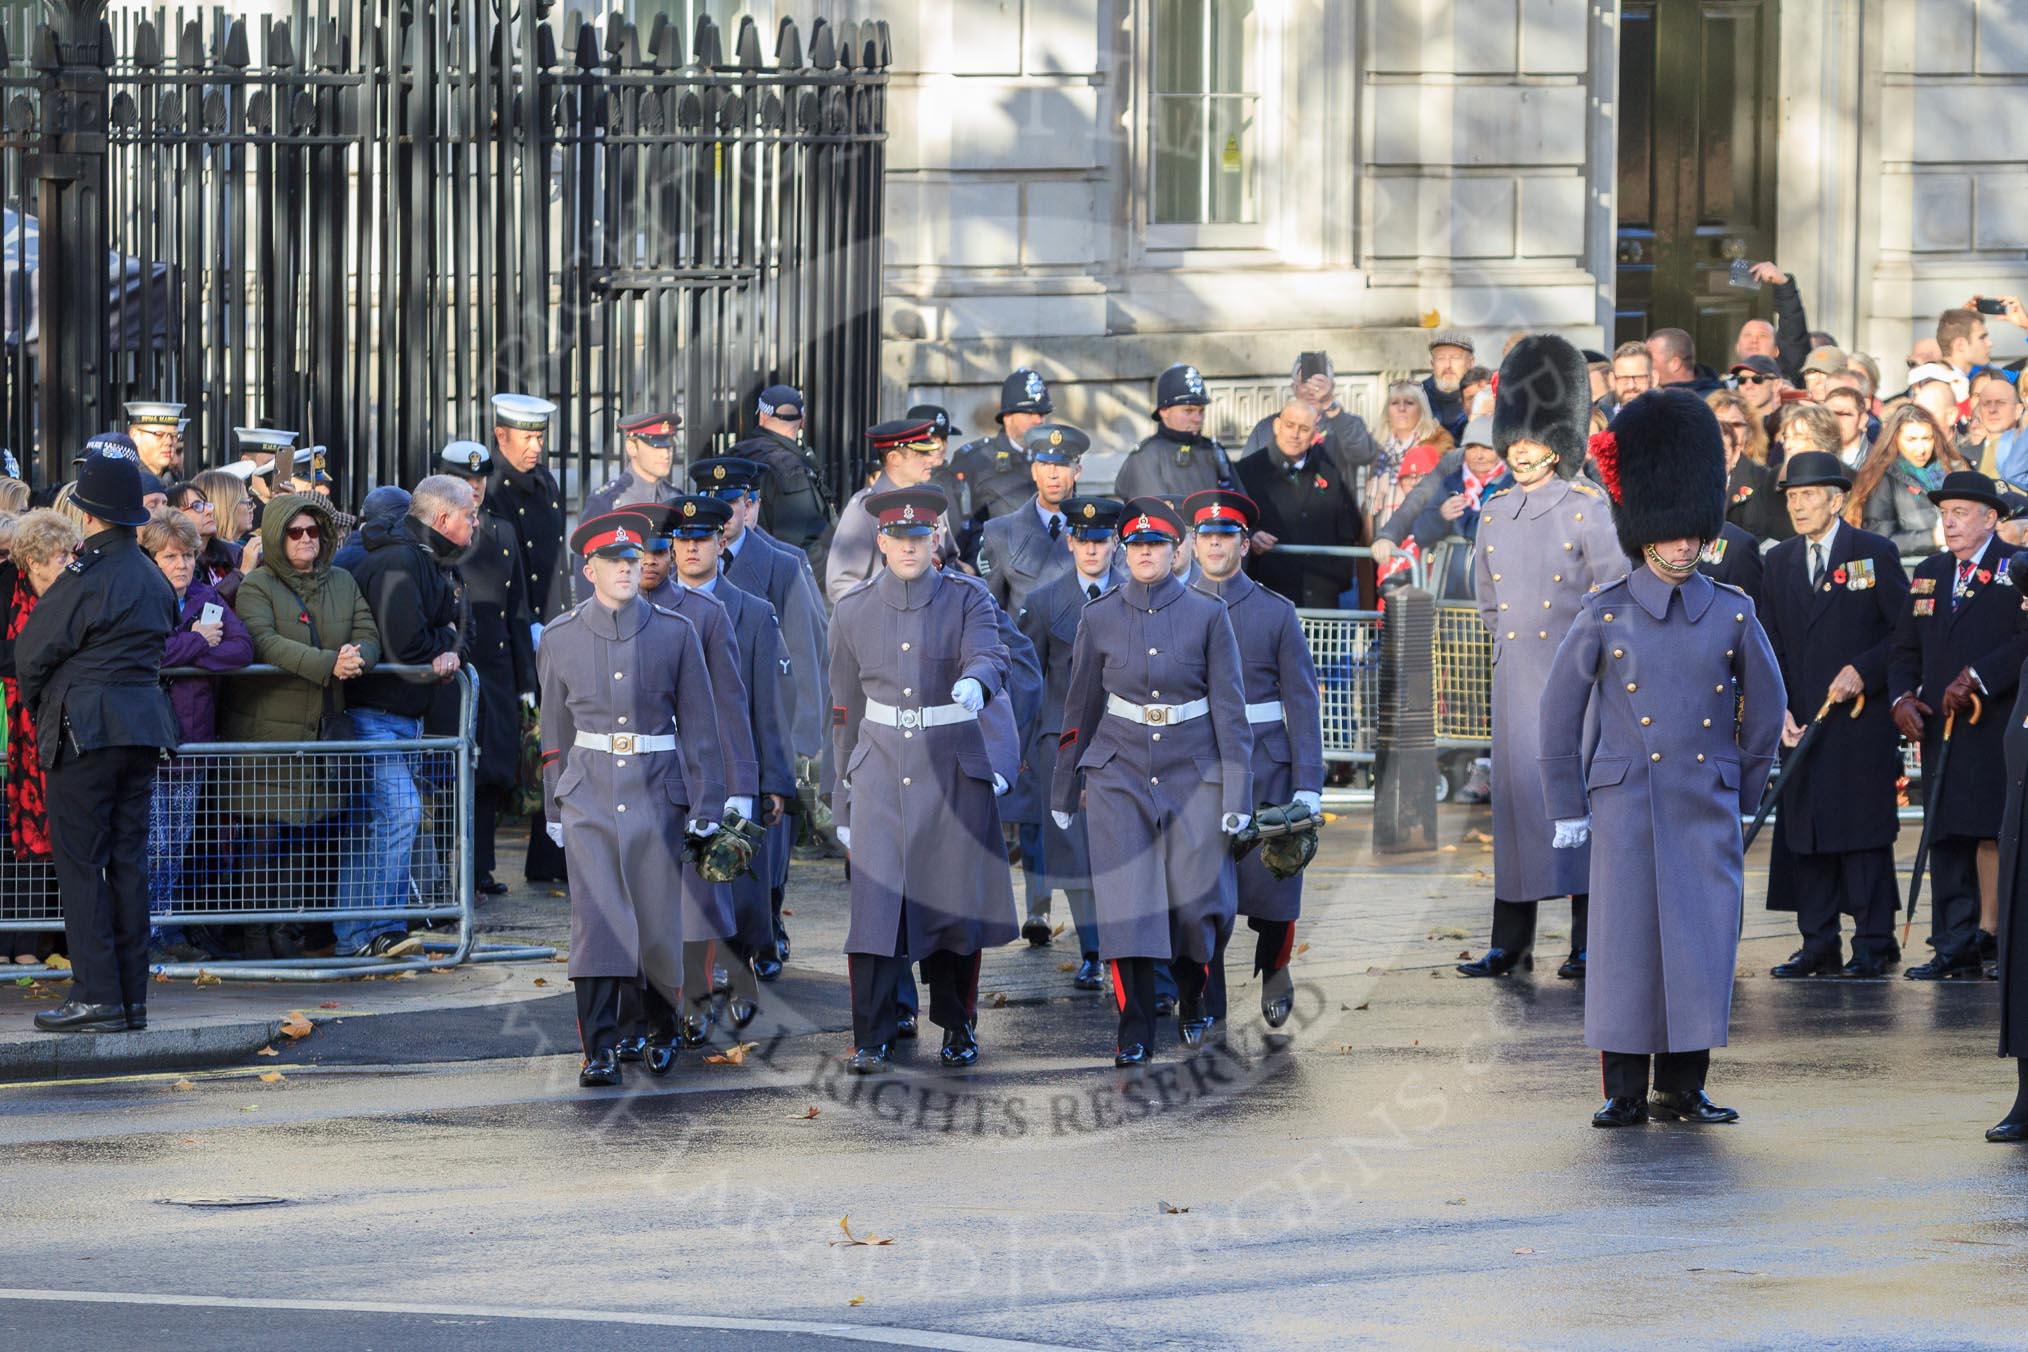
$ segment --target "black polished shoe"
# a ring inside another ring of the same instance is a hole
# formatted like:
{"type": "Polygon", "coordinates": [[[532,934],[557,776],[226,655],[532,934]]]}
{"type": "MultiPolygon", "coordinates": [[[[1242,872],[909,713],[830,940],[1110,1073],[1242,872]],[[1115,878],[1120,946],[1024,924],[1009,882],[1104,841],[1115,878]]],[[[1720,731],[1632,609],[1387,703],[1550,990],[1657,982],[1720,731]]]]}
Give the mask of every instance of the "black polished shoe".
{"type": "Polygon", "coordinates": [[[785,964],[790,959],[790,938],[777,920],[776,927],[775,954],[778,961],[785,964]]]}
{"type": "Polygon", "coordinates": [[[1185,1046],[1196,1049],[1208,1041],[1218,1041],[1222,1036],[1220,1021],[1212,1016],[1200,1015],[1193,1018],[1181,1021],[1179,1031],[1181,1040],[1185,1046]]]}
{"type": "Polygon", "coordinates": [[[1172,996],[1158,996],[1155,1002],[1154,1012],[1157,1018],[1167,1017],[1175,1013],[1177,1008],[1176,998],[1172,996]]]}
{"type": "Polygon", "coordinates": [[[1286,993],[1270,998],[1264,992],[1261,1006],[1264,1019],[1270,1028],[1279,1029],[1284,1025],[1292,1012],[1293,1004],[1293,993],[1286,993]]]}
{"type": "Polygon", "coordinates": [[[979,1058],[979,1048],[975,1034],[968,1026],[952,1029],[946,1029],[943,1036],[943,1044],[939,1054],[940,1061],[946,1068],[965,1068],[976,1064],[979,1058]]]}
{"type": "Polygon", "coordinates": [[[648,1073],[659,1077],[666,1075],[674,1068],[678,1057],[677,1039],[674,1034],[645,1039],[639,1059],[648,1073]]]}
{"type": "Polygon", "coordinates": [[[147,1013],[145,1004],[129,1004],[124,1006],[127,1029],[131,1031],[141,1031],[146,1029],[148,1025],[147,1013]]]}
{"type": "Polygon", "coordinates": [[[89,1004],[69,999],[53,1010],[36,1014],[32,1022],[38,1030],[48,1032],[99,1033],[126,1031],[129,1027],[126,1007],[122,1004],[89,1004]]]}
{"type": "Polygon", "coordinates": [[[1653,1090],[1649,1095],[1648,1112],[1655,1121],[1683,1121],[1698,1124],[1715,1124],[1736,1122],[1740,1117],[1736,1110],[1716,1105],[1700,1090],[1686,1092],[1653,1090]]]}
{"type": "Polygon", "coordinates": [[[1031,912],[1022,926],[1021,935],[1031,946],[1040,947],[1049,945],[1052,939],[1052,928],[1046,916],[1031,912]]]}
{"type": "Polygon", "coordinates": [[[895,1036],[897,1040],[915,1040],[918,1036],[918,1016],[913,1012],[904,1011],[897,1019],[895,1036]]]}
{"type": "Polygon", "coordinates": [[[1095,955],[1085,955],[1079,965],[1072,982],[1075,989],[1087,991],[1096,991],[1102,988],[1103,980],[1103,967],[1095,955]]]}
{"type": "Polygon", "coordinates": [[[1556,976],[1564,980],[1584,980],[1586,976],[1587,950],[1579,950],[1570,954],[1557,969],[1556,976]]]}
{"type": "Polygon", "coordinates": [[[1121,1068],[1135,1068],[1147,1066],[1151,1059],[1149,1051],[1145,1044],[1134,1043],[1117,1049],[1115,1059],[1115,1066],[1121,1068]]]}
{"type": "Polygon", "coordinates": [[[708,1013],[690,1013],[683,1016],[680,1036],[681,1044],[685,1047],[695,1048],[704,1045],[709,1039],[712,1020],[708,1013]]]}
{"type": "Polygon", "coordinates": [[[648,1040],[645,1036],[622,1036],[616,1041],[614,1049],[615,1059],[622,1063],[640,1062],[648,1040]]]}
{"type": "Polygon", "coordinates": [[[497,896],[506,894],[511,890],[507,884],[497,881],[488,874],[476,883],[476,889],[478,893],[488,896],[497,896]]]}
{"type": "Polygon", "coordinates": [[[731,1022],[735,1029],[744,1029],[754,1020],[758,1012],[757,1001],[736,996],[729,999],[728,1010],[731,1022]]]}
{"type": "Polygon", "coordinates": [[[1478,960],[1457,964],[1456,970],[1464,976],[1476,978],[1506,977],[1518,965],[1529,972],[1533,970],[1532,952],[1528,950],[1512,951],[1494,946],[1488,949],[1478,960]]]}
{"type": "Polygon", "coordinates": [[[858,1075],[870,1075],[884,1072],[890,1069],[890,1051],[887,1043],[871,1048],[857,1048],[846,1061],[847,1073],[858,1075]]]}
{"type": "Polygon", "coordinates": [[[757,980],[763,982],[775,982],[780,976],[783,969],[783,963],[770,953],[764,951],[756,954],[753,960],[753,968],[757,980]]]}
{"type": "Polygon", "coordinates": [[[727,969],[722,966],[713,966],[711,987],[713,995],[728,995],[731,991],[730,975],[727,969]]]}
{"type": "Polygon", "coordinates": [[[2017,1143],[2028,1141],[2028,1121],[2005,1120],[1986,1131],[1985,1138],[1989,1143],[2017,1143]]]}
{"type": "Polygon", "coordinates": [[[1770,968],[1770,975],[1775,978],[1790,979],[1838,975],[1841,969],[1836,955],[1810,952],[1804,949],[1789,960],[1770,968]]]}
{"type": "Polygon", "coordinates": [[[1595,1128],[1617,1128],[1644,1125],[1649,1121],[1648,1103],[1645,1099],[1629,1097],[1612,1097],[1592,1116],[1591,1123],[1595,1128]]]}
{"type": "Polygon", "coordinates": [[[1982,977],[1983,966],[1974,947],[1963,953],[1954,955],[1938,954],[1928,962],[1907,969],[1903,974],[1906,979],[1926,981],[1947,980],[1982,977]]]}
{"type": "Polygon", "coordinates": [[[1979,929],[1977,933],[1976,952],[1981,961],[1988,962],[1997,961],[1998,955],[1997,935],[1979,929]]]}
{"type": "Polygon", "coordinates": [[[622,1071],[614,1053],[609,1050],[587,1058],[580,1070],[579,1083],[581,1087],[616,1087],[622,1083],[622,1071]]]}
{"type": "Polygon", "coordinates": [[[1887,976],[1887,968],[1884,963],[1856,955],[1837,973],[1840,977],[1858,979],[1877,979],[1887,976]]]}

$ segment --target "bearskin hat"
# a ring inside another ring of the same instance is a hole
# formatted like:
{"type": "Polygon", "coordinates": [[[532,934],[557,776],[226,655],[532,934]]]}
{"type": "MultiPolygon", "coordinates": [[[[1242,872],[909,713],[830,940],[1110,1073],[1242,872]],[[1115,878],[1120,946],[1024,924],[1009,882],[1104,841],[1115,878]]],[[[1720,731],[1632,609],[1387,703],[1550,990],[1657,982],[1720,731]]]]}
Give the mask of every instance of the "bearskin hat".
{"type": "Polygon", "coordinates": [[[1500,367],[1493,417],[1493,446],[1504,458],[1513,442],[1527,440],[1545,445],[1557,454],[1556,474],[1570,480],[1583,470],[1591,405],[1589,370],[1581,353],[1562,337],[1548,333],[1525,336],[1507,354],[1500,367]]]}
{"type": "Polygon", "coordinates": [[[1686,390],[1668,387],[1641,394],[1622,407],[1607,430],[1591,438],[1590,449],[1614,506],[1614,522],[1623,553],[1638,561],[1647,545],[1678,538],[1715,539],[1721,532],[1725,515],[1727,478],[1723,437],[1715,416],[1703,400],[1686,390]]]}

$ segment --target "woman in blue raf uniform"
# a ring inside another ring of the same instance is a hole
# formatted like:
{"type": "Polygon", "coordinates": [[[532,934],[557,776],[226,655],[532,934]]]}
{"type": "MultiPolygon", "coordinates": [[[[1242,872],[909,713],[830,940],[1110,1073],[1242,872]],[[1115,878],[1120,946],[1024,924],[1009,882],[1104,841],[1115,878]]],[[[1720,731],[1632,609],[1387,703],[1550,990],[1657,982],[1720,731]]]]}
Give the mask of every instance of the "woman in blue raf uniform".
{"type": "Polygon", "coordinates": [[[1115,1064],[1124,1067],[1147,1065],[1155,1043],[1156,964],[1171,962],[1179,992],[1177,1015],[1188,1041],[1201,1040],[1207,970],[1231,928],[1237,907],[1236,876],[1227,838],[1246,828],[1252,809],[1252,737],[1247,721],[1238,645],[1222,602],[1185,586],[1172,572],[1184,531],[1181,515],[1157,498],[1128,502],[1121,526],[1130,580],[1086,605],[1078,632],[1052,790],[1053,820],[1064,831],[1081,807],[1085,814],[1102,957],[1112,962],[1119,1019],[1115,1064]]]}
{"type": "Polygon", "coordinates": [[[996,635],[996,608],[982,588],[953,581],[934,568],[932,532],[947,503],[941,491],[925,485],[868,498],[886,568],[840,600],[831,629],[830,687],[839,782],[834,794],[840,838],[851,852],[850,924],[846,938],[855,1045],[847,1070],[860,1075],[885,1070],[901,1013],[897,991],[912,955],[920,960],[932,1018],[944,1031],[941,1061],[949,1067],[977,1062],[976,1001],[980,951],[1012,940],[1017,932],[1010,875],[995,801],[995,772],[979,719],[988,699],[1005,698],[1010,656],[996,635]]]}
{"type": "Polygon", "coordinates": [[[639,598],[639,547],[652,526],[638,513],[622,511],[585,521],[569,541],[594,587],[594,597],[550,621],[539,649],[547,836],[569,858],[572,932],[569,962],[585,1059],[579,1084],[589,1087],[620,1084],[617,1048],[622,988],[640,982],[649,1022],[649,1047],[659,1063],[674,1044],[683,983],[683,926],[680,902],[671,884],[685,864],[686,835],[715,833],[725,799],[723,758],[713,724],[712,688],[696,629],[688,620],[639,598]]]}
{"type": "Polygon", "coordinates": [[[1744,894],[1741,814],[1756,806],[1782,730],[1785,696],[1779,669],[1748,597],[1699,573],[1698,556],[1724,519],[1723,439],[1711,409],[1689,392],[1663,388],[1633,399],[1591,446],[1614,501],[1616,534],[1635,571],[1587,596],[1556,657],[1539,705],[1544,794],[1557,848],[1580,846],[1594,829],[1585,1037],[1601,1054],[1606,1103],[1593,1117],[1595,1127],[1625,1127],[1656,1119],[1708,1123],[1736,1121],[1737,1112],[1712,1104],[1703,1091],[1711,1048],[1726,1044],[1744,894]],[[1596,744],[1588,749],[1588,708],[1597,714],[1596,744]]]}

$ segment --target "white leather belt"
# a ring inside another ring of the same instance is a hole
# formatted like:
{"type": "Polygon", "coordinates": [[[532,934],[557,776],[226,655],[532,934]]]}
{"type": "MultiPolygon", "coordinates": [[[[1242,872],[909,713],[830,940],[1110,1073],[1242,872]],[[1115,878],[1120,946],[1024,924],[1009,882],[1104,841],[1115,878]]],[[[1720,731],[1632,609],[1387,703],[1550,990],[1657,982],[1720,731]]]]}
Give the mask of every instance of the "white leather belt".
{"type": "Polygon", "coordinates": [[[575,746],[618,755],[639,754],[653,752],[669,752],[677,749],[677,740],[675,734],[601,734],[583,731],[575,733],[575,746]]]}
{"type": "Polygon", "coordinates": [[[1105,707],[1108,713],[1146,726],[1163,726],[1188,722],[1205,715],[1209,709],[1208,699],[1200,699],[1177,705],[1152,704],[1139,705],[1109,693],[1105,707]]]}
{"type": "Polygon", "coordinates": [[[957,703],[934,706],[900,708],[868,698],[864,705],[864,720],[881,726],[896,727],[909,730],[977,721],[978,715],[957,703]]]}
{"type": "Polygon", "coordinates": [[[1249,724],[1269,724],[1282,722],[1284,718],[1284,709],[1281,701],[1270,701],[1264,703],[1254,704],[1250,703],[1245,706],[1246,717],[1249,724]]]}

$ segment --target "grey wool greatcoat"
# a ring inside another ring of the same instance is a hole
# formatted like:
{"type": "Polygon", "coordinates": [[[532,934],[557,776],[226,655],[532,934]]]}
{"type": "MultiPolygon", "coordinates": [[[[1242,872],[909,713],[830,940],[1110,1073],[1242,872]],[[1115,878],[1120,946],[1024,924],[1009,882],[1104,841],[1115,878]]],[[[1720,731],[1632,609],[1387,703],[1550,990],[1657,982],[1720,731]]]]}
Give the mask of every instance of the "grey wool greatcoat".
{"type": "MultiPolygon", "coordinates": [[[[760,794],[776,794],[792,802],[796,796],[795,756],[790,743],[790,723],[784,695],[791,664],[774,609],[765,599],[744,593],[721,577],[705,592],[723,604],[733,627],[738,667],[747,696],[751,730],[758,762],[758,789],[760,794]]],[[[756,948],[774,941],[771,900],[773,838],[780,832],[770,830],[768,842],[756,856],[750,870],[729,883],[740,940],[756,948]]],[[[757,817],[764,809],[758,799],[755,805],[757,817]]]]}
{"type": "MultiPolygon", "coordinates": [[[[1044,676],[1044,689],[1026,759],[1029,772],[1046,795],[1055,781],[1059,734],[1064,728],[1065,707],[1069,697],[1073,651],[1082,612],[1090,598],[1087,582],[1073,570],[1031,591],[1016,620],[1034,648],[1044,676]]],[[[1049,813],[1043,813],[1042,886],[1050,890],[1090,890],[1092,884],[1085,817],[1075,813],[1070,828],[1058,828],[1049,813]]],[[[1122,576],[1116,571],[1098,585],[1100,595],[1118,585],[1122,576]]]]}
{"type": "Polygon", "coordinates": [[[1077,813],[1083,792],[1101,958],[1150,957],[1208,963],[1236,914],[1236,874],[1220,821],[1225,813],[1253,813],[1252,754],[1238,646],[1223,604],[1169,576],[1150,586],[1131,579],[1085,606],[1074,648],[1071,679],[1052,790],[1052,808],[1077,813]],[[1209,701],[1209,713],[1186,722],[1150,726],[1106,712],[1108,695],[1140,705],[1209,701]]]}
{"type": "MultiPolygon", "coordinates": [[[[1284,805],[1297,790],[1322,791],[1324,777],[1318,686],[1313,660],[1293,603],[1259,585],[1242,572],[1221,583],[1201,578],[1196,587],[1224,602],[1239,648],[1244,693],[1253,740],[1252,769],[1254,795],[1262,804],[1284,805]],[[1280,702],[1280,716],[1256,718],[1255,708],[1280,702]]],[[[1238,912],[1264,920],[1293,921],[1301,915],[1302,873],[1278,880],[1263,864],[1256,849],[1237,864],[1238,912]]]]}
{"type": "Polygon", "coordinates": [[[887,726],[864,717],[869,699],[903,710],[947,708],[954,684],[968,676],[981,684],[989,700],[1004,699],[1010,658],[996,636],[995,608],[983,590],[932,571],[908,582],[886,570],[839,601],[831,631],[830,687],[839,782],[833,796],[836,819],[850,830],[852,868],[847,952],[918,958],[942,950],[962,955],[1010,942],[1017,932],[1012,884],[993,791],[993,769],[983,726],[973,718],[934,726],[887,726]]]}
{"type": "Polygon", "coordinates": [[[674,1003],[681,995],[683,924],[675,880],[683,866],[687,821],[718,822],[723,809],[724,771],[707,668],[694,626],[680,616],[637,597],[615,613],[593,599],[550,621],[539,648],[545,797],[551,821],[561,822],[569,867],[572,926],[569,976],[645,978],[674,1003]],[[603,734],[676,734],[676,750],[619,754],[574,745],[579,731],[603,734]]]}
{"type": "Polygon", "coordinates": [[[1742,913],[1743,857],[1740,816],[1757,806],[1780,739],[1785,696],[1781,675],[1752,603],[1744,593],[1695,573],[1675,588],[1643,566],[1587,598],[1560,649],[1540,700],[1543,787],[1550,819],[1591,818],[1590,902],[1585,1017],[1586,1043],[1595,1049],[1636,1054],[1693,1051],[1726,1045],[1742,913]],[[1598,716],[1597,744],[1587,752],[1587,706],[1598,716]]]}
{"type": "Polygon", "coordinates": [[[1057,538],[1051,537],[1040,513],[1037,499],[1032,496],[1023,507],[988,521],[983,528],[978,555],[979,574],[997,603],[1010,614],[1018,614],[1032,589],[1074,570],[1075,564],[1063,536],[1071,523],[1059,509],[1062,528],[1057,538]]]}
{"type": "MultiPolygon", "coordinates": [[[[1031,641],[1023,634],[1012,615],[994,605],[996,636],[1009,655],[1005,713],[1018,738],[1013,771],[1001,770],[1010,787],[997,803],[1001,823],[1036,823],[1047,815],[1042,808],[1042,782],[1026,769],[1023,748],[1033,730],[1042,699],[1044,677],[1031,641]]],[[[957,568],[953,560],[943,571],[947,579],[986,592],[985,582],[957,568]]],[[[999,768],[996,748],[995,764],[999,768]]]]}
{"type": "Polygon", "coordinates": [[[1493,638],[1491,787],[1494,823],[1494,893],[1496,900],[1523,902],[1586,892],[1590,848],[1551,849],[1553,832],[1539,768],[1542,730],[1535,715],[1559,647],[1589,592],[1627,574],[1629,564],[1617,541],[1608,501],[1601,491],[1587,483],[1553,478],[1531,492],[1513,486],[1495,494],[1484,504],[1475,550],[1475,595],[1479,613],[1493,638]]]}

